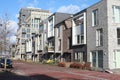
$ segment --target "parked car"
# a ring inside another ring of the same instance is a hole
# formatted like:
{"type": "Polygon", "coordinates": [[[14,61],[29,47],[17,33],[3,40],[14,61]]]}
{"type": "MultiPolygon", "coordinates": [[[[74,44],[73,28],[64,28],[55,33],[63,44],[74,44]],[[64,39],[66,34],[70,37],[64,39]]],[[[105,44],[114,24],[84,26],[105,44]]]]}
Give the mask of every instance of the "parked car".
{"type": "MultiPolygon", "coordinates": [[[[13,67],[12,64],[12,60],[7,58],[6,61],[6,67],[8,68],[12,68],[13,67]]],[[[5,58],[1,58],[0,61],[0,66],[2,69],[5,65],[5,58]]]]}

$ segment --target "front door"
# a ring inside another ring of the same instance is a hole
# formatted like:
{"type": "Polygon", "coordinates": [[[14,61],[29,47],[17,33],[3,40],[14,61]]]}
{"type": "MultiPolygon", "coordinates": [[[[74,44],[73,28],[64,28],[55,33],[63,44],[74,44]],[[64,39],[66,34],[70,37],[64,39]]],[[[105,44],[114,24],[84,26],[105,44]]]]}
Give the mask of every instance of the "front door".
{"type": "Polygon", "coordinates": [[[120,68],[120,50],[117,50],[114,52],[113,59],[114,68],[120,68]]]}

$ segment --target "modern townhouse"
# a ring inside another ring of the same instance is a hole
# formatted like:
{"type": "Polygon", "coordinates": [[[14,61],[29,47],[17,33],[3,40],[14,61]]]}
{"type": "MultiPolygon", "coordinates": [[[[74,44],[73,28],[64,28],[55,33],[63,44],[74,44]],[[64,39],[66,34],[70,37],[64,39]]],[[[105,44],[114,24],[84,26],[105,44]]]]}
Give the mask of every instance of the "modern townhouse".
{"type": "MultiPolygon", "coordinates": [[[[49,18],[47,17],[51,15],[51,13],[49,11],[45,10],[38,9],[34,8],[22,8],[20,11],[19,16],[18,20],[19,18],[19,28],[17,32],[17,39],[18,47],[17,51],[18,55],[18,58],[22,59],[23,57],[23,60],[26,55],[25,53],[26,53],[25,45],[26,39],[32,38],[34,35],[39,33],[39,25],[41,21],[47,18],[49,18]]],[[[31,52],[29,52],[29,54],[34,54],[31,52]]]]}
{"type": "Polygon", "coordinates": [[[87,56],[88,60],[87,61],[91,62],[91,66],[94,67],[102,68],[106,69],[113,69],[120,68],[120,36],[120,0],[101,0],[101,1],[89,7],[86,12],[87,12],[87,56]]]}
{"type": "Polygon", "coordinates": [[[87,22],[86,18],[87,20],[86,15],[86,9],[84,10],[79,12],[73,15],[72,22],[72,42],[73,56],[73,61],[78,62],[86,62],[87,60],[87,46],[86,41],[87,37],[86,34],[87,36],[86,31],[86,27],[87,29],[86,22],[87,22]]]}
{"type": "MultiPolygon", "coordinates": [[[[55,13],[48,17],[45,25],[44,26],[44,22],[40,24],[40,29],[38,34],[34,36],[34,38],[27,40],[31,42],[29,42],[29,46],[31,45],[35,45],[29,50],[33,51],[34,54],[40,55],[42,56],[43,54],[46,55],[46,59],[55,59],[61,61],[67,61],[84,62],[89,62],[91,63],[91,67],[107,69],[113,69],[120,68],[120,35],[120,1],[118,0],[102,0],[97,3],[73,15],[72,17],[72,19],[70,14],[60,13],[55,13]],[[43,30],[43,27],[46,25],[47,28],[43,30]]],[[[20,40],[19,38],[18,41],[20,40]]],[[[40,56],[39,57],[40,60],[40,56]]]]}
{"type": "Polygon", "coordinates": [[[55,47],[56,55],[58,52],[60,56],[56,59],[63,62],[69,62],[73,61],[73,57],[72,42],[72,17],[71,19],[72,15],[73,14],[69,15],[69,17],[61,22],[57,24],[56,25],[54,29],[55,29],[55,47]]]}
{"type": "Polygon", "coordinates": [[[44,57],[45,59],[46,57],[45,56],[47,55],[45,55],[47,43],[47,20],[45,20],[41,22],[39,28],[39,34],[36,34],[34,38],[35,40],[35,45],[34,43],[35,47],[35,49],[34,47],[35,52],[34,54],[36,55],[32,57],[34,57],[36,61],[42,61],[44,57]]]}
{"type": "Polygon", "coordinates": [[[61,31],[59,31],[63,28],[60,27],[59,29],[55,28],[57,24],[70,17],[70,14],[62,13],[56,13],[52,14],[49,18],[48,16],[48,35],[47,33],[48,41],[48,58],[53,59],[55,59],[60,60],[61,54],[61,48],[62,50],[61,41],[61,37],[62,39],[61,35],[61,31]]]}

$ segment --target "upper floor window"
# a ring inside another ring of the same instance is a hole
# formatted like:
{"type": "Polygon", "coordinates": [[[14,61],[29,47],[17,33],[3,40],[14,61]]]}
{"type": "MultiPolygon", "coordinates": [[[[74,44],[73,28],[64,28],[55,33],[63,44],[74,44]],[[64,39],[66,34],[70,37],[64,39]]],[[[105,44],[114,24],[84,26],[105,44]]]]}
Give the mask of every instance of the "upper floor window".
{"type": "Polygon", "coordinates": [[[40,18],[35,18],[34,21],[34,23],[39,23],[40,22],[40,18]]]}
{"type": "Polygon", "coordinates": [[[120,28],[118,28],[117,31],[117,40],[119,46],[120,44],[120,28]]]}
{"type": "Polygon", "coordinates": [[[120,6],[114,6],[116,5],[112,6],[113,12],[113,22],[116,23],[120,23],[120,6]]]}
{"type": "Polygon", "coordinates": [[[53,28],[53,20],[51,20],[49,21],[50,25],[49,23],[50,29],[51,30],[53,30],[54,26],[53,28]]]}
{"type": "Polygon", "coordinates": [[[103,29],[97,29],[96,34],[96,46],[102,46],[103,44],[103,29]]]}
{"type": "Polygon", "coordinates": [[[82,15],[78,18],[74,19],[75,26],[73,28],[73,37],[74,41],[73,39],[73,44],[77,45],[84,44],[84,40],[86,39],[84,39],[85,35],[84,37],[85,31],[84,33],[85,28],[84,23],[84,16],[82,15]]]}
{"type": "Polygon", "coordinates": [[[22,34],[22,38],[25,38],[25,34],[22,34]]]}
{"type": "Polygon", "coordinates": [[[24,28],[22,28],[22,32],[26,32],[26,29],[24,28]]]}
{"type": "Polygon", "coordinates": [[[70,47],[70,37],[68,37],[67,40],[67,49],[71,48],[70,47]]]}
{"type": "Polygon", "coordinates": [[[60,27],[58,27],[57,30],[57,37],[60,37],[60,27]]]}
{"type": "Polygon", "coordinates": [[[43,25],[40,25],[39,27],[41,32],[42,30],[43,32],[43,27],[44,29],[43,25]]]}
{"type": "Polygon", "coordinates": [[[30,34],[27,34],[27,38],[30,38],[30,34]]]}
{"type": "Polygon", "coordinates": [[[27,33],[30,33],[30,29],[27,29],[27,33]]]}
{"type": "Polygon", "coordinates": [[[99,20],[98,22],[99,18],[98,20],[98,9],[94,10],[93,9],[92,16],[92,25],[94,26],[98,25],[99,20]]]}

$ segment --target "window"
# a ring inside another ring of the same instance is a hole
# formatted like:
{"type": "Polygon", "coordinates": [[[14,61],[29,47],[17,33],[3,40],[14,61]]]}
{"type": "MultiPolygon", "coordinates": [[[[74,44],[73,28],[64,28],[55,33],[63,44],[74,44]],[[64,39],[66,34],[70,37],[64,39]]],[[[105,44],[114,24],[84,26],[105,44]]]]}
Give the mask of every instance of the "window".
{"type": "Polygon", "coordinates": [[[96,46],[103,46],[103,30],[101,29],[97,29],[96,34],[96,46]]]}
{"type": "Polygon", "coordinates": [[[53,30],[54,26],[53,28],[53,20],[50,20],[49,23],[50,23],[49,27],[50,25],[50,30],[53,30]]]}
{"type": "Polygon", "coordinates": [[[49,24],[48,31],[48,37],[54,36],[54,28],[53,21],[53,17],[50,21],[49,19],[49,23],[48,26],[49,24]]]}
{"type": "Polygon", "coordinates": [[[74,19],[75,28],[74,26],[73,29],[74,33],[73,31],[74,42],[72,42],[76,45],[80,45],[85,43],[84,40],[85,42],[84,37],[84,28],[85,30],[84,26],[85,28],[84,23],[84,16],[82,14],[80,17],[75,18],[77,19],[74,19]]]}
{"type": "Polygon", "coordinates": [[[22,38],[25,38],[25,34],[22,34],[22,38]]]}
{"type": "Polygon", "coordinates": [[[30,34],[27,34],[27,38],[30,38],[30,34]]]}
{"type": "Polygon", "coordinates": [[[92,16],[92,22],[93,26],[99,25],[98,24],[98,9],[94,10],[93,9],[92,16]]]}
{"type": "Polygon", "coordinates": [[[27,29],[27,33],[30,33],[30,29],[27,29]]]}
{"type": "Polygon", "coordinates": [[[116,6],[114,5],[112,6],[113,12],[113,22],[116,23],[120,23],[120,6],[116,6]]]}
{"type": "Polygon", "coordinates": [[[77,35],[77,42],[79,45],[80,41],[80,35],[77,35]]]}
{"type": "Polygon", "coordinates": [[[67,43],[67,49],[71,48],[70,47],[70,38],[68,36],[67,43]]]}
{"type": "Polygon", "coordinates": [[[83,52],[76,52],[74,56],[75,61],[79,62],[83,62],[83,52]]]}
{"type": "Polygon", "coordinates": [[[94,67],[98,67],[103,68],[103,51],[101,50],[97,50],[99,51],[92,51],[92,66],[94,67]]]}
{"type": "Polygon", "coordinates": [[[60,49],[58,49],[60,52],[61,48],[61,39],[59,39],[59,44],[58,48],[60,49]]]}
{"type": "Polygon", "coordinates": [[[25,39],[22,39],[22,43],[25,43],[25,39]]]}
{"type": "Polygon", "coordinates": [[[58,33],[58,37],[60,37],[60,27],[57,28],[58,33]]]}
{"type": "Polygon", "coordinates": [[[44,29],[43,25],[40,25],[39,27],[41,32],[42,30],[43,32],[43,27],[44,29]]]}
{"type": "Polygon", "coordinates": [[[120,44],[120,28],[118,28],[117,31],[117,40],[119,46],[120,44]]]}
{"type": "Polygon", "coordinates": [[[39,23],[40,22],[40,18],[35,18],[34,21],[34,23],[39,23]]]}
{"type": "Polygon", "coordinates": [[[25,28],[22,28],[22,32],[26,33],[26,32],[25,28]]]}

